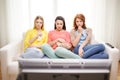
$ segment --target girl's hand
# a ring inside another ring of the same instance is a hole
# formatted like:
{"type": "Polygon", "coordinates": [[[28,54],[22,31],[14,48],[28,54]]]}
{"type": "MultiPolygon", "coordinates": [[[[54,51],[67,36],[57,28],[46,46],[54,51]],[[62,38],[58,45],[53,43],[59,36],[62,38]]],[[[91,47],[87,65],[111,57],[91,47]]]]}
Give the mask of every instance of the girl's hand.
{"type": "Polygon", "coordinates": [[[79,53],[78,51],[79,55],[80,56],[81,56],[82,58],[84,50],[81,48],[79,48],[79,53]]]}
{"type": "Polygon", "coordinates": [[[81,33],[83,29],[82,26],[78,26],[78,32],[81,33]]]}
{"type": "Polygon", "coordinates": [[[42,33],[40,31],[37,36],[39,41],[41,41],[42,37],[42,33]]]}
{"type": "Polygon", "coordinates": [[[58,42],[57,43],[56,42],[57,46],[62,47],[62,43],[58,42]]]}
{"type": "Polygon", "coordinates": [[[66,41],[65,40],[61,38],[56,39],[59,40],[57,41],[62,43],[66,41]]]}
{"type": "Polygon", "coordinates": [[[39,31],[38,36],[40,36],[41,38],[42,35],[41,31],[40,33],[39,31]]]}

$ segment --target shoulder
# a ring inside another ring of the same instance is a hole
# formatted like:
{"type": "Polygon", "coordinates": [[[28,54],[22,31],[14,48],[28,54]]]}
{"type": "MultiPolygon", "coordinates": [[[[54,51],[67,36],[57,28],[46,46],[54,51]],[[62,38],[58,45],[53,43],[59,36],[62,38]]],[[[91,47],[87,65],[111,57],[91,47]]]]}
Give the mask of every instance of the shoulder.
{"type": "Polygon", "coordinates": [[[33,29],[28,29],[24,34],[24,36],[29,36],[33,34],[34,32],[35,34],[35,30],[33,29]]]}
{"type": "Polygon", "coordinates": [[[50,35],[55,34],[57,32],[55,30],[51,30],[47,33],[50,35]]]}
{"type": "Polygon", "coordinates": [[[87,28],[86,30],[88,33],[92,33],[92,29],[91,28],[87,28]]]}
{"type": "Polygon", "coordinates": [[[87,28],[86,30],[88,35],[92,36],[92,29],[91,28],[87,28]]]}
{"type": "Polygon", "coordinates": [[[92,31],[92,29],[91,28],[87,28],[86,31],[92,31]]]}
{"type": "Polygon", "coordinates": [[[69,34],[69,32],[65,30],[64,29],[63,33],[68,34],[69,34]]]}

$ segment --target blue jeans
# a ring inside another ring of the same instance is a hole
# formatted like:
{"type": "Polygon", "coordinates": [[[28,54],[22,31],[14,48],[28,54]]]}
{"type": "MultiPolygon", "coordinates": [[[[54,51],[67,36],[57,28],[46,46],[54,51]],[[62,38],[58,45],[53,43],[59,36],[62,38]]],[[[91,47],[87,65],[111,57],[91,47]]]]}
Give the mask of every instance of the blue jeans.
{"type": "MultiPolygon", "coordinates": [[[[108,55],[105,51],[105,46],[102,44],[91,44],[93,45],[89,44],[87,45],[83,48],[84,52],[82,58],[87,59],[87,58],[96,59],[107,59],[108,57],[108,55]]],[[[77,45],[74,49],[74,53],[77,54],[78,54],[79,49],[80,45],[77,45]]]]}
{"type": "Polygon", "coordinates": [[[44,58],[44,54],[43,53],[40,49],[34,47],[32,48],[27,48],[25,52],[26,53],[24,53],[20,56],[23,58],[44,58]]]}

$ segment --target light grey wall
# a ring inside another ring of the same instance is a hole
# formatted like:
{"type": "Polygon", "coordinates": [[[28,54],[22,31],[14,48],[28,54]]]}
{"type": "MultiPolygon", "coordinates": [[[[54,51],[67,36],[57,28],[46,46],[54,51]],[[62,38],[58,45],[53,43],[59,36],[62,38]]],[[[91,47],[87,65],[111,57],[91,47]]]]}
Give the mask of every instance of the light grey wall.
{"type": "MultiPolygon", "coordinates": [[[[117,0],[116,13],[116,22],[115,26],[116,26],[115,34],[116,44],[115,42],[116,47],[120,50],[120,0],[117,0]]],[[[119,55],[119,59],[120,61],[120,57],[119,55]]],[[[120,55],[120,52],[119,53],[120,55]]]]}
{"type": "Polygon", "coordinates": [[[29,7],[28,3],[29,5],[29,0],[0,0],[0,48],[4,46],[9,43],[20,40],[21,38],[22,40],[22,36],[23,32],[25,32],[29,27],[29,7]]]}
{"type": "Polygon", "coordinates": [[[120,34],[119,36],[120,32],[120,0],[106,0],[106,24],[105,28],[104,28],[106,32],[105,37],[105,41],[110,43],[117,47],[119,50],[120,48],[120,34]]]}
{"type": "Polygon", "coordinates": [[[8,37],[6,36],[8,33],[6,23],[7,25],[6,12],[6,0],[0,0],[0,48],[8,43],[8,37]]]}

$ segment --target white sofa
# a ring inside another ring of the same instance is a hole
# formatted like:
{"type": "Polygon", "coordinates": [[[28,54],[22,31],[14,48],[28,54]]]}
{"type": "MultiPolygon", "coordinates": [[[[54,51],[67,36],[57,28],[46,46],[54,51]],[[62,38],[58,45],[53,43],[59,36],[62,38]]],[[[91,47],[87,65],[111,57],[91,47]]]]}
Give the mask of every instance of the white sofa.
{"type": "MultiPolygon", "coordinates": [[[[17,59],[16,61],[16,56],[22,53],[23,53],[23,42],[22,40],[17,42],[11,43],[9,44],[0,49],[1,68],[2,76],[2,80],[16,80],[17,76],[19,72],[19,65],[17,59]]],[[[106,51],[107,51],[109,55],[109,59],[112,60],[112,63],[110,71],[110,80],[117,80],[118,65],[119,57],[119,50],[116,48],[112,48],[108,46],[103,43],[105,45],[106,49],[106,51]]],[[[93,39],[91,43],[94,43],[94,41],[93,39]]]]}

